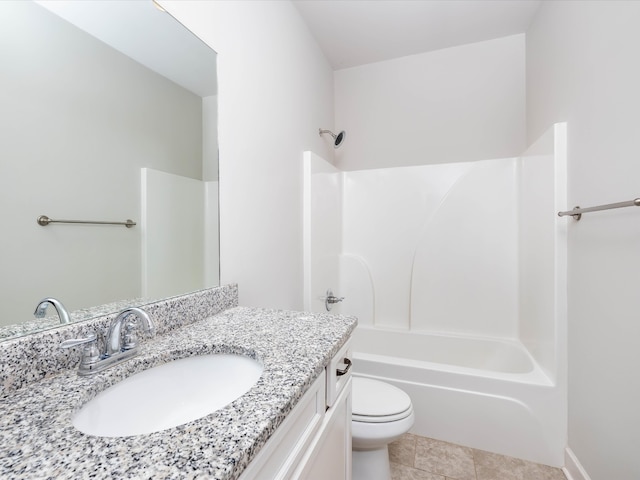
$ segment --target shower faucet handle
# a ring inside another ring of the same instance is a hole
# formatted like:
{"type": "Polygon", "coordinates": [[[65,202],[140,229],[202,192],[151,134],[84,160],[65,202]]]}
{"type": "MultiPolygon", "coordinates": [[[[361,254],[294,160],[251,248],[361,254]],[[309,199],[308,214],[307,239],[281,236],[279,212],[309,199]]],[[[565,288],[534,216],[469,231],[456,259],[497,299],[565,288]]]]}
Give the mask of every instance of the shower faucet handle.
{"type": "Polygon", "coordinates": [[[339,303],[340,302],[344,300],[344,297],[338,297],[331,295],[330,295],[326,297],[326,301],[331,304],[339,303]]]}
{"type": "Polygon", "coordinates": [[[325,301],[325,307],[327,311],[330,311],[334,303],[335,304],[341,302],[346,298],[344,297],[335,297],[331,289],[328,289],[325,297],[321,297],[321,299],[325,301]]]}

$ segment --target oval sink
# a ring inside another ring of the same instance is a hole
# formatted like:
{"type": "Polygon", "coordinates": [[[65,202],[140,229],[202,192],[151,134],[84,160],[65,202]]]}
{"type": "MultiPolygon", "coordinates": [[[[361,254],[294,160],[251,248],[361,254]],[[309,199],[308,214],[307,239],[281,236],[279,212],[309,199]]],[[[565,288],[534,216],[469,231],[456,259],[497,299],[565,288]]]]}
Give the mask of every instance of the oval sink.
{"type": "Polygon", "coordinates": [[[243,355],[223,354],[212,354],[185,358],[164,364],[133,375],[105,390],[83,406],[72,418],[73,425],[85,434],[107,437],[116,437],[147,434],[175,427],[208,415],[224,407],[248,391],[258,381],[264,367],[257,361],[243,355]]]}

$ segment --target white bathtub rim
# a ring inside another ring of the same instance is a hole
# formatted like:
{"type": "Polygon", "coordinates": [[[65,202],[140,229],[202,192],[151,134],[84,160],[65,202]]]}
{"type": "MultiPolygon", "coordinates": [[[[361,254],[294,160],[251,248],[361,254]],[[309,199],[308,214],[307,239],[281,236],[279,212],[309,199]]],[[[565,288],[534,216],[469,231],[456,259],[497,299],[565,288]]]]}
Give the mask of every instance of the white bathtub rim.
{"type": "Polygon", "coordinates": [[[398,380],[398,379],[354,372],[354,377],[367,378],[375,380],[390,382],[395,382],[405,384],[411,384],[417,386],[427,386],[427,387],[450,392],[456,392],[475,395],[486,398],[501,400],[507,402],[512,402],[533,415],[533,412],[530,406],[518,399],[510,396],[485,392],[480,392],[476,390],[449,386],[429,384],[403,380],[398,380]]]}
{"type": "Polygon", "coordinates": [[[482,335],[475,333],[469,333],[458,331],[451,331],[420,329],[396,328],[386,325],[379,325],[361,324],[359,323],[356,328],[364,330],[372,330],[385,332],[402,333],[433,336],[438,337],[468,339],[473,340],[501,342],[502,343],[514,345],[520,348],[524,348],[522,344],[519,340],[512,337],[489,335],[482,335]]]}
{"type": "Polygon", "coordinates": [[[397,334],[402,334],[452,339],[456,339],[496,343],[506,345],[511,348],[519,349],[519,354],[524,355],[532,366],[531,370],[526,372],[504,372],[496,371],[494,375],[492,370],[465,366],[411,359],[399,356],[380,354],[364,351],[355,348],[356,353],[370,355],[378,361],[388,359],[395,365],[404,365],[434,369],[451,372],[485,376],[493,378],[502,378],[517,382],[528,383],[532,382],[539,385],[556,386],[556,383],[546,370],[541,367],[526,347],[517,339],[491,336],[471,335],[448,332],[437,332],[425,330],[416,330],[402,329],[365,325],[358,325],[355,334],[360,330],[384,334],[386,332],[397,334]]]}
{"type": "MultiPolygon", "coordinates": [[[[536,385],[550,387],[556,386],[536,362],[532,360],[533,362],[533,370],[526,373],[511,373],[499,372],[475,368],[431,362],[414,360],[405,358],[385,355],[381,355],[358,351],[354,351],[352,355],[357,369],[357,365],[358,361],[365,361],[388,364],[398,367],[406,367],[425,370],[449,373],[471,377],[478,377],[506,381],[519,384],[536,385]]],[[[406,378],[402,380],[421,382],[418,380],[414,380],[406,378]]]]}

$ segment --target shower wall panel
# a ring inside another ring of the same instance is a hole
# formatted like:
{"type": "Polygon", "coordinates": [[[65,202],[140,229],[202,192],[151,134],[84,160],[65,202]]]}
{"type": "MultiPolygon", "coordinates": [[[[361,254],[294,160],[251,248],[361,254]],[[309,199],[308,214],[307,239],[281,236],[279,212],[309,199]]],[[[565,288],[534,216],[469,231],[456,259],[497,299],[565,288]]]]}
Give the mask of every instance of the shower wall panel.
{"type": "MultiPolygon", "coordinates": [[[[342,222],[342,173],[331,164],[308,150],[304,155],[304,226],[303,230],[304,266],[304,310],[316,312],[327,312],[322,297],[326,296],[327,289],[331,288],[336,296],[342,295],[337,289],[339,281],[339,257],[341,252],[342,222]]],[[[336,304],[332,309],[332,313],[340,313],[340,305],[336,304]]]]}
{"type": "Polygon", "coordinates": [[[373,326],[375,317],[375,293],[373,281],[369,266],[363,258],[357,255],[349,254],[341,254],[339,262],[339,292],[340,296],[344,296],[345,300],[340,305],[341,314],[350,315],[358,316],[358,325],[365,326],[373,326]]]}
{"type": "Polygon", "coordinates": [[[142,206],[140,227],[142,234],[142,297],[161,298],[204,288],[205,272],[205,221],[205,182],[144,167],[141,171],[141,200],[142,206]]]}
{"type": "Polygon", "coordinates": [[[474,162],[467,172],[459,178],[439,204],[433,215],[422,221],[422,228],[416,244],[411,283],[411,330],[417,330],[503,337],[515,337],[517,333],[518,259],[516,202],[516,159],[474,162]]]}
{"type": "Polygon", "coordinates": [[[219,234],[219,181],[204,181],[205,195],[205,202],[204,213],[205,217],[204,224],[204,233],[205,237],[204,252],[204,287],[220,285],[219,234]]]}
{"type": "Polygon", "coordinates": [[[566,126],[560,123],[544,134],[518,161],[519,217],[519,280],[520,284],[518,326],[519,338],[550,378],[557,378],[557,354],[566,350],[564,346],[558,344],[564,334],[560,332],[559,327],[566,325],[566,289],[562,289],[566,282],[566,229],[569,223],[566,218],[557,217],[556,212],[566,209],[566,151],[563,147],[566,137],[566,126]]]}
{"type": "Polygon", "coordinates": [[[344,195],[343,252],[358,258],[368,268],[372,284],[375,325],[403,329],[460,332],[471,334],[514,337],[517,327],[517,251],[515,159],[486,161],[346,172],[344,195]]]}
{"type": "Polygon", "coordinates": [[[359,256],[369,269],[375,290],[375,324],[400,328],[409,328],[409,299],[411,267],[417,239],[425,218],[433,214],[439,203],[456,179],[469,168],[469,164],[453,164],[416,167],[408,167],[345,172],[343,246],[344,253],[359,256]]]}

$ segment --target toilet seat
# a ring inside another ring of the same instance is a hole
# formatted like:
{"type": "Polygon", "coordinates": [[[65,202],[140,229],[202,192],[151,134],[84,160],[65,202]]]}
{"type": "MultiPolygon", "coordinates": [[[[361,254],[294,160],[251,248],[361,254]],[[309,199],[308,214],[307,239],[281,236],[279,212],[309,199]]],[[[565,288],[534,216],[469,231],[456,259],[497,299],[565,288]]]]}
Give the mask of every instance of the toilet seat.
{"type": "Polygon", "coordinates": [[[388,444],[394,441],[410,430],[415,420],[415,416],[410,398],[403,390],[384,382],[367,378],[352,376],[352,476],[353,480],[391,480],[389,459],[388,444]]]}
{"type": "Polygon", "coordinates": [[[384,416],[364,416],[360,415],[352,414],[352,421],[356,422],[369,423],[386,423],[398,421],[408,417],[413,413],[413,408],[410,408],[405,411],[394,415],[384,416]]]}
{"type": "Polygon", "coordinates": [[[409,417],[413,412],[411,400],[409,396],[402,390],[392,385],[376,380],[358,377],[354,377],[352,387],[352,421],[356,422],[371,423],[385,423],[398,421],[409,417]]]}

